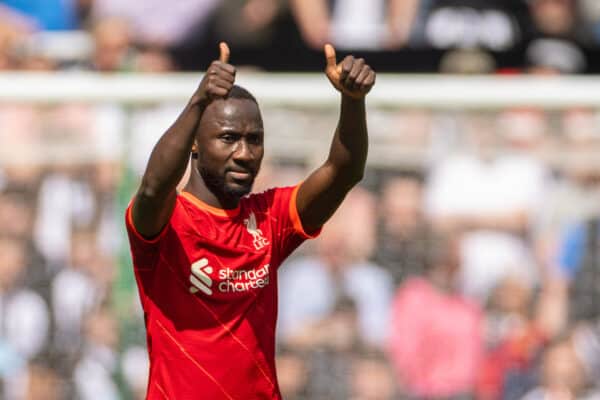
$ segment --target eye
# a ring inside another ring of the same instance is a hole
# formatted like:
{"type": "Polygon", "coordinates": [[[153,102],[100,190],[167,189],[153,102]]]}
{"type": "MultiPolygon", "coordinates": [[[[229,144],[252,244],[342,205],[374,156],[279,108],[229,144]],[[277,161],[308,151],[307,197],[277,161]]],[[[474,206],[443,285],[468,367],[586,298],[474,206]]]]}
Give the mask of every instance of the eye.
{"type": "Polygon", "coordinates": [[[249,134],[247,138],[248,143],[254,145],[258,145],[262,144],[262,135],[258,134],[249,134]]]}
{"type": "Polygon", "coordinates": [[[235,143],[238,139],[239,141],[239,135],[232,133],[225,133],[221,135],[220,134],[219,139],[222,141],[229,144],[235,143]]]}

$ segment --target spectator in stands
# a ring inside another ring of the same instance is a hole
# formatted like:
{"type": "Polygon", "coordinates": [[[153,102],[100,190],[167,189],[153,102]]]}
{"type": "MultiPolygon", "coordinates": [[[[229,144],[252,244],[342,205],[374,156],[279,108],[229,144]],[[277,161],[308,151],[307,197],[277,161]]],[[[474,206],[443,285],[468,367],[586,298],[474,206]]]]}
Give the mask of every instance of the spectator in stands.
{"type": "Polygon", "coordinates": [[[526,66],[525,70],[528,74],[541,75],[550,75],[577,74],[585,72],[588,65],[586,57],[583,51],[577,43],[563,39],[549,38],[542,38],[531,41],[525,51],[525,60],[526,66]]]}
{"type": "Polygon", "coordinates": [[[134,66],[133,67],[136,72],[145,73],[162,73],[171,72],[176,69],[175,62],[168,53],[160,48],[153,47],[144,48],[138,49],[134,62],[134,66]]]}
{"type": "Polygon", "coordinates": [[[348,297],[339,297],[332,311],[318,322],[303,327],[296,337],[290,338],[289,343],[297,348],[302,349],[307,356],[308,374],[306,391],[308,399],[334,400],[348,399],[351,391],[351,380],[352,362],[358,349],[362,343],[359,330],[357,309],[353,300],[348,297]],[[332,386],[331,382],[338,382],[332,386]]]}
{"type": "Polygon", "coordinates": [[[316,254],[291,261],[281,269],[279,284],[280,301],[279,313],[280,333],[285,340],[296,335],[306,327],[327,317],[343,297],[352,299],[357,309],[359,330],[363,340],[374,345],[381,345],[387,331],[388,314],[392,288],[391,276],[381,267],[368,261],[375,244],[375,200],[372,194],[364,189],[358,188],[349,193],[344,203],[336,213],[318,240],[316,254]]]}
{"type": "Polygon", "coordinates": [[[61,378],[53,367],[42,362],[34,361],[28,365],[26,376],[24,379],[24,392],[22,396],[18,396],[19,399],[28,400],[61,400],[67,398],[68,392],[66,382],[61,378]]]}
{"type": "Polygon", "coordinates": [[[171,71],[175,68],[172,58],[161,46],[153,45],[136,45],[133,36],[132,27],[124,17],[106,17],[95,20],[92,30],[92,34],[94,47],[89,66],[93,70],[101,72],[126,72],[159,73],[171,71]]]}
{"type": "Polygon", "coordinates": [[[348,50],[366,50],[397,49],[405,45],[410,37],[414,20],[418,10],[419,0],[392,0],[387,2],[381,0],[368,2],[349,0],[336,0],[330,10],[327,0],[321,0],[310,2],[299,0],[292,0],[290,4],[304,41],[311,49],[320,49],[325,43],[330,42],[338,48],[348,50]]]}
{"type": "Polygon", "coordinates": [[[591,43],[591,34],[587,30],[589,26],[582,22],[579,17],[577,0],[529,0],[528,4],[531,18],[530,34],[530,40],[525,51],[525,57],[526,69],[528,73],[543,74],[570,74],[586,72],[588,62],[581,46],[591,43]]]}
{"type": "Polygon", "coordinates": [[[561,144],[569,150],[563,161],[564,180],[562,185],[552,197],[554,203],[546,209],[546,213],[554,212],[561,223],[553,230],[554,236],[549,240],[548,253],[555,258],[549,258],[557,291],[556,297],[567,311],[564,317],[565,321],[595,320],[600,315],[597,310],[600,303],[600,293],[597,289],[600,279],[600,265],[597,259],[596,250],[600,211],[598,201],[600,194],[598,170],[594,154],[600,143],[596,126],[596,114],[583,110],[573,110],[563,116],[563,124],[565,139],[561,144]]]}
{"type": "MultiPolygon", "coordinates": [[[[215,56],[214,50],[222,40],[227,42],[236,58],[236,64],[244,68],[265,68],[270,70],[287,69],[297,69],[304,58],[308,52],[301,40],[294,24],[287,5],[287,0],[220,0],[216,6],[210,17],[195,24],[193,29],[185,36],[185,40],[171,52],[179,67],[183,69],[196,69],[213,60],[215,56]]],[[[308,62],[313,64],[314,60],[308,62]]]]}
{"type": "Polygon", "coordinates": [[[440,235],[428,243],[430,259],[424,276],[408,278],[396,293],[392,307],[391,332],[389,342],[390,357],[396,371],[401,389],[407,397],[435,399],[450,398],[457,396],[469,396],[474,391],[477,374],[482,361],[483,319],[482,311],[477,304],[461,296],[457,290],[457,276],[460,266],[459,238],[454,235],[440,235]]]}
{"type": "Polygon", "coordinates": [[[206,24],[214,11],[222,0],[180,0],[176,2],[167,2],[160,0],[147,0],[143,2],[114,0],[95,0],[92,7],[91,14],[93,20],[98,20],[108,17],[118,17],[128,21],[131,27],[132,41],[138,44],[155,48],[166,49],[176,46],[185,38],[196,25],[206,24]]]}
{"type": "Polygon", "coordinates": [[[586,24],[588,32],[590,32],[591,40],[595,46],[600,43],[600,4],[595,0],[579,0],[578,4],[580,9],[579,12],[583,20],[582,22],[586,24]]]}
{"type": "Polygon", "coordinates": [[[397,398],[396,385],[393,372],[389,363],[384,354],[376,351],[374,352],[365,351],[359,353],[353,361],[351,375],[349,379],[351,388],[350,400],[391,400],[397,398]]]}
{"type": "Polygon", "coordinates": [[[142,400],[146,399],[146,392],[148,384],[149,360],[146,348],[139,346],[130,346],[122,351],[121,364],[122,375],[131,395],[134,400],[142,400]]]}
{"type": "Polygon", "coordinates": [[[66,168],[57,168],[54,172],[46,175],[40,185],[37,207],[38,211],[34,228],[34,239],[37,246],[48,261],[55,270],[67,264],[67,260],[70,252],[71,231],[73,227],[85,227],[92,223],[97,205],[89,183],[84,179],[66,168]]]}
{"type": "Polygon", "coordinates": [[[600,319],[590,323],[580,324],[575,328],[572,341],[574,350],[587,376],[590,383],[590,387],[600,391],[600,319]]]}
{"type": "Polygon", "coordinates": [[[42,350],[47,338],[49,324],[48,311],[45,301],[36,293],[23,287],[23,274],[27,265],[26,244],[22,240],[5,237],[0,237],[0,267],[2,271],[0,275],[0,300],[3,304],[0,318],[2,329],[1,339],[12,346],[22,356],[27,359],[34,357],[42,350]]]}
{"type": "Polygon", "coordinates": [[[488,74],[495,72],[496,65],[495,60],[489,52],[481,49],[454,49],[445,53],[440,61],[439,72],[443,74],[479,75],[488,74]]]}
{"type": "MultiPolygon", "coordinates": [[[[11,172],[21,174],[25,171],[39,170],[39,167],[34,164],[33,159],[41,160],[40,153],[38,152],[42,139],[43,125],[40,116],[40,110],[30,104],[2,104],[0,107],[0,123],[3,127],[0,137],[1,146],[0,147],[0,155],[6,166],[14,165],[11,172]],[[30,167],[21,164],[24,161],[32,161],[30,167]]],[[[38,189],[39,182],[33,182],[34,184],[30,189],[38,189]]]]}
{"type": "Polygon", "coordinates": [[[74,371],[73,376],[77,397],[82,400],[94,400],[98,399],[113,400],[121,399],[116,379],[119,365],[119,356],[117,352],[119,336],[117,322],[111,310],[107,308],[101,308],[91,313],[87,314],[84,329],[84,348],[74,371]]]}
{"type": "Polygon", "coordinates": [[[210,33],[213,42],[226,41],[234,50],[259,50],[269,48],[276,39],[273,35],[277,35],[277,22],[285,7],[285,2],[281,0],[229,0],[220,2],[211,24],[212,28],[210,33]]]}
{"type": "Polygon", "coordinates": [[[31,33],[33,28],[27,21],[16,16],[5,7],[0,4],[0,70],[14,70],[20,68],[20,59],[19,50],[31,33]]]}
{"type": "Polygon", "coordinates": [[[563,278],[568,289],[568,313],[570,321],[591,321],[600,318],[600,258],[597,251],[600,229],[599,218],[597,216],[575,225],[568,231],[559,251],[559,258],[558,262],[560,273],[563,278]]]}
{"type": "Polygon", "coordinates": [[[289,347],[285,347],[277,351],[276,360],[277,374],[280,388],[283,398],[291,400],[309,400],[307,393],[308,376],[307,357],[303,351],[297,351],[289,347]]]}
{"type": "Polygon", "coordinates": [[[425,263],[427,259],[426,248],[427,239],[431,232],[430,226],[425,219],[423,207],[423,184],[418,178],[409,176],[400,176],[386,179],[381,192],[379,211],[379,225],[381,229],[376,256],[376,261],[387,269],[393,278],[395,288],[407,277],[421,275],[425,269],[425,263]]]}
{"type": "Polygon", "coordinates": [[[131,38],[130,27],[126,20],[115,17],[98,20],[94,25],[92,31],[94,42],[94,51],[92,56],[91,65],[93,69],[102,72],[115,72],[133,70],[134,54],[131,38]]]}
{"type": "Polygon", "coordinates": [[[534,37],[550,37],[568,39],[577,39],[577,30],[582,28],[584,25],[578,23],[577,0],[528,0],[528,4],[532,22],[533,33],[534,37]]]}
{"type": "Polygon", "coordinates": [[[9,181],[4,190],[0,192],[0,224],[3,228],[2,235],[21,241],[26,246],[27,266],[23,274],[27,277],[25,284],[28,288],[34,290],[47,300],[48,284],[51,274],[46,260],[32,239],[33,228],[36,216],[35,204],[36,200],[36,192],[35,187],[38,181],[38,168],[32,168],[29,172],[27,167],[21,169],[21,176],[16,176],[14,168],[8,168],[7,175],[9,181]]]}
{"type": "Polygon", "coordinates": [[[60,350],[69,354],[73,357],[81,345],[81,333],[86,315],[106,301],[109,294],[108,282],[101,282],[101,279],[95,276],[100,268],[104,268],[106,273],[111,273],[111,265],[103,265],[95,267],[101,260],[95,233],[87,231],[75,231],[72,236],[70,257],[66,267],[60,270],[51,283],[52,293],[52,308],[55,321],[56,345],[60,350]]]}
{"type": "Polygon", "coordinates": [[[574,350],[571,340],[567,339],[558,340],[547,348],[542,357],[539,386],[536,387],[524,396],[522,400],[565,399],[586,399],[591,400],[600,398],[600,392],[589,389],[589,383],[581,362],[574,350]]]}
{"type": "Polygon", "coordinates": [[[534,369],[537,356],[548,338],[549,333],[545,331],[543,326],[537,323],[532,313],[535,308],[533,304],[533,292],[529,286],[512,277],[507,277],[498,284],[493,292],[485,312],[484,360],[478,373],[477,386],[477,398],[482,399],[517,398],[522,387],[526,388],[534,369]]]}
{"type": "Polygon", "coordinates": [[[593,110],[576,108],[564,111],[560,114],[559,135],[552,135],[557,137],[548,143],[548,148],[560,155],[556,162],[557,177],[553,182],[548,196],[536,214],[535,218],[534,235],[544,250],[543,258],[549,264],[553,263],[558,243],[565,231],[575,223],[600,214],[600,173],[596,165],[597,158],[594,154],[600,150],[600,131],[597,124],[598,115],[593,110]]]}
{"type": "Polygon", "coordinates": [[[447,154],[433,166],[427,185],[426,209],[434,225],[438,227],[448,227],[465,231],[463,246],[463,264],[461,274],[461,284],[465,293],[485,303],[492,288],[506,275],[517,274],[533,286],[538,274],[531,252],[525,240],[533,211],[541,202],[548,176],[546,166],[533,154],[545,132],[543,114],[525,111],[512,111],[501,115],[496,126],[505,143],[505,152],[495,152],[502,145],[496,142],[496,133],[489,127],[493,124],[486,119],[470,117],[464,121],[464,130],[467,140],[467,149],[455,154],[447,154]]]}
{"type": "Polygon", "coordinates": [[[23,240],[28,240],[31,236],[33,228],[35,213],[34,209],[35,193],[12,182],[5,190],[0,192],[0,224],[3,234],[23,240]]]}

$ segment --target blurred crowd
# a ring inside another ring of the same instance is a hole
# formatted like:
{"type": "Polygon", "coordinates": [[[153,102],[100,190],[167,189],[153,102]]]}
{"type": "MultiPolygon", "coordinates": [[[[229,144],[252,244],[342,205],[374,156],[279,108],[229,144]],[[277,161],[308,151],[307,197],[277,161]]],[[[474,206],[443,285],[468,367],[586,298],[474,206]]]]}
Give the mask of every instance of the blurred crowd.
{"type": "Polygon", "coordinates": [[[565,73],[600,72],[596,55],[600,49],[600,7],[596,0],[370,0],[182,0],[172,3],[156,0],[142,2],[114,0],[4,0],[0,2],[0,69],[88,69],[100,71],[122,71],[161,72],[176,70],[204,69],[216,56],[218,41],[226,40],[232,49],[233,63],[268,70],[322,70],[321,50],[324,43],[330,42],[343,52],[358,51],[369,55],[370,62],[378,71],[446,72],[515,73],[526,69],[551,67],[565,73]],[[459,71],[448,66],[462,65],[459,71]]]}
{"type": "MultiPolygon", "coordinates": [[[[395,133],[383,138],[373,131],[372,146],[421,147],[421,162],[392,164],[370,168],[361,186],[352,191],[317,240],[306,243],[281,268],[277,368],[285,400],[486,399],[600,399],[600,160],[600,112],[586,109],[545,110],[520,108],[485,112],[449,112],[425,110],[393,110],[389,122],[381,115],[371,116],[395,133]]],[[[123,212],[136,187],[152,145],[177,114],[178,107],[140,108],[125,125],[116,111],[102,106],[78,107],[79,120],[66,118],[72,105],[30,109],[35,124],[67,133],[52,140],[66,143],[89,157],[35,158],[39,153],[60,151],[35,136],[19,151],[24,160],[2,164],[0,181],[0,391],[5,399],[144,399],[148,368],[143,322],[124,233],[123,212]],[[89,133],[89,127],[113,132],[114,153],[101,151],[105,135],[89,133]],[[128,123],[135,137],[126,141],[128,123]]],[[[306,175],[314,160],[295,162],[270,151],[254,190],[297,183],[306,175]]],[[[264,109],[270,133],[287,129],[289,109],[264,109]]],[[[319,115],[304,111],[320,138],[324,133],[319,115]]]]}
{"type": "Polygon", "coordinates": [[[307,254],[284,265],[280,277],[281,377],[305,375],[302,387],[290,378],[289,399],[560,399],[588,399],[600,397],[600,265],[598,256],[600,165],[593,155],[600,145],[599,114],[578,108],[550,114],[531,109],[514,109],[490,114],[430,115],[427,144],[433,156],[419,169],[384,170],[367,178],[362,187],[351,192],[342,207],[307,254]],[[549,147],[561,147],[564,158],[551,160],[544,156],[549,147]]]}
{"type": "MultiPolygon", "coordinates": [[[[318,239],[305,244],[281,269],[277,368],[285,400],[494,399],[600,399],[600,159],[600,111],[578,108],[549,111],[529,107],[483,112],[447,112],[422,109],[374,110],[370,114],[372,148],[398,149],[397,162],[370,168],[361,186],[352,191],[318,239]],[[418,162],[404,162],[405,149],[416,150],[418,162]]],[[[153,144],[177,115],[180,105],[141,106],[128,113],[117,105],[52,105],[0,104],[0,398],[12,400],[95,399],[144,399],[148,369],[143,322],[124,233],[124,210],[134,192],[153,144]]],[[[0,5],[0,69],[41,71],[164,72],[203,67],[216,56],[217,41],[228,40],[233,56],[249,66],[267,69],[289,68],[285,63],[307,60],[314,69],[321,69],[320,45],[331,40],[341,51],[362,51],[377,59],[377,53],[398,54],[405,49],[437,49],[442,51],[437,70],[450,73],[507,73],[566,74],[590,72],[590,53],[600,45],[600,3],[593,0],[334,0],[192,0],[135,2],[119,0],[1,0],[0,5]],[[520,54],[508,63],[498,63],[497,53],[520,54]]],[[[313,140],[320,144],[333,126],[322,110],[291,110],[274,106],[264,111],[268,157],[255,189],[298,183],[315,162],[310,156],[300,161],[269,152],[269,132],[280,132],[279,139],[313,140]]]]}

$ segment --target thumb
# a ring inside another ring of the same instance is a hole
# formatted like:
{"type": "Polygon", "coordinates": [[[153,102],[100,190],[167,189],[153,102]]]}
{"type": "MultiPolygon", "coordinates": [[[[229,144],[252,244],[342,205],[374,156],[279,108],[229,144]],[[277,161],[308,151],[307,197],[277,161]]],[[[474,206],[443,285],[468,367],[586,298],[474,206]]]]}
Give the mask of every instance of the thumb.
{"type": "Polygon", "coordinates": [[[220,52],[219,59],[222,63],[228,63],[229,61],[230,54],[230,50],[228,46],[225,42],[220,42],[219,45],[220,52]]]}
{"type": "Polygon", "coordinates": [[[336,68],[337,65],[336,54],[334,47],[330,44],[325,44],[324,49],[326,61],[326,67],[327,69],[336,68]]]}

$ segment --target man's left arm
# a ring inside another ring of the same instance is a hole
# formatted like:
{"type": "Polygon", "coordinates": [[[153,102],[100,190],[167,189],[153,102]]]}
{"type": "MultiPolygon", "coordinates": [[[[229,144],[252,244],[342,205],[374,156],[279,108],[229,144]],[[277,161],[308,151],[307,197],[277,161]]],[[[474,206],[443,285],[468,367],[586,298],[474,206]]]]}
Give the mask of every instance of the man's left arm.
{"type": "Polygon", "coordinates": [[[337,64],[335,51],[331,45],[325,45],[325,53],[327,64],[325,72],[332,85],[341,93],[341,108],[339,122],[332,141],[328,158],[323,165],[316,170],[301,184],[296,197],[296,204],[299,216],[305,231],[311,232],[318,230],[333,214],[351,188],[359,182],[363,177],[367,154],[368,140],[365,106],[365,97],[375,83],[375,72],[360,58],[356,59],[352,56],[345,57],[343,61],[337,64]]]}

